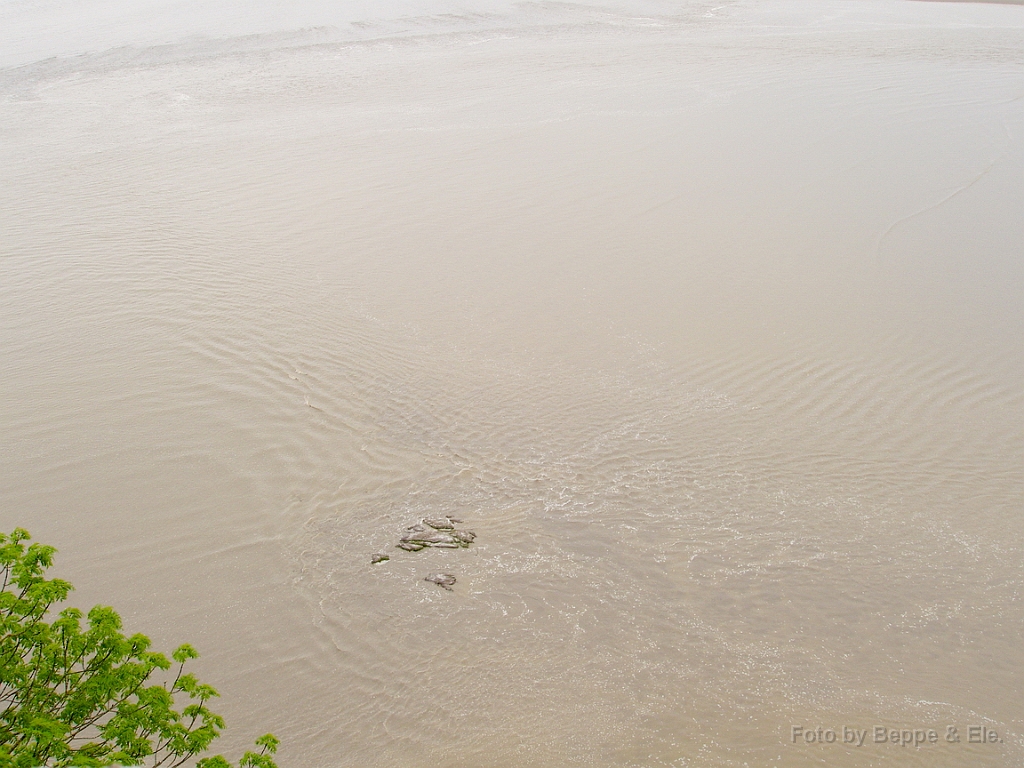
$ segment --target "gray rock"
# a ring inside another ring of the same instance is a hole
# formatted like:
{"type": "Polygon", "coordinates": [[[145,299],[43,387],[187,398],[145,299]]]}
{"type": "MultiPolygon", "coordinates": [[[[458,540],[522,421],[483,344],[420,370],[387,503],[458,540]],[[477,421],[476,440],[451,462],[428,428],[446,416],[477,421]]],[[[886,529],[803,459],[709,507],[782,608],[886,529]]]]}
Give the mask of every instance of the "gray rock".
{"type": "Polygon", "coordinates": [[[455,521],[447,517],[443,518],[425,519],[422,522],[434,529],[448,530],[455,528],[455,521]]]}
{"type": "Polygon", "coordinates": [[[407,527],[405,533],[396,546],[403,550],[413,552],[432,547],[449,549],[466,548],[475,540],[476,534],[471,531],[458,530],[455,526],[461,520],[448,516],[438,518],[425,518],[419,523],[407,527]]]}
{"type": "Polygon", "coordinates": [[[452,585],[456,583],[456,579],[454,575],[445,573],[436,573],[428,576],[423,580],[436,584],[448,591],[452,591],[452,585]]]}
{"type": "Polygon", "coordinates": [[[457,540],[450,534],[435,530],[423,533],[410,533],[403,537],[401,541],[428,545],[441,544],[455,544],[457,540]]]}
{"type": "Polygon", "coordinates": [[[377,564],[381,562],[387,561],[391,558],[387,555],[378,553],[371,556],[371,564],[377,564]]]}

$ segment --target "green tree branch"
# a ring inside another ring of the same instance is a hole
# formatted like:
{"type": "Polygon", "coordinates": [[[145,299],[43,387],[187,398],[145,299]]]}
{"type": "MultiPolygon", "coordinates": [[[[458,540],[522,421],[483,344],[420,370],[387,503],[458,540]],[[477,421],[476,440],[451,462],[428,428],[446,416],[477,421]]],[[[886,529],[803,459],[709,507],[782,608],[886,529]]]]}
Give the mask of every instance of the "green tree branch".
{"type": "MultiPolygon", "coordinates": [[[[150,651],[151,641],[143,635],[124,636],[120,616],[110,607],[95,606],[85,617],[79,609],[65,608],[48,624],[53,606],[63,602],[74,588],[66,581],[45,578],[45,571],[52,566],[55,548],[35,543],[25,546],[31,536],[21,528],[0,536],[0,768],[98,768],[115,765],[177,768],[207,751],[226,725],[206,704],[219,693],[184,670],[187,662],[199,657],[190,645],[182,645],[171,654],[177,669],[170,684],[148,684],[155,673],[169,671],[173,664],[162,654],[150,651]]],[[[273,758],[280,742],[269,733],[255,741],[259,751],[245,751],[237,768],[277,768],[273,758]]],[[[234,768],[222,755],[199,758],[195,768],[234,768]]]]}

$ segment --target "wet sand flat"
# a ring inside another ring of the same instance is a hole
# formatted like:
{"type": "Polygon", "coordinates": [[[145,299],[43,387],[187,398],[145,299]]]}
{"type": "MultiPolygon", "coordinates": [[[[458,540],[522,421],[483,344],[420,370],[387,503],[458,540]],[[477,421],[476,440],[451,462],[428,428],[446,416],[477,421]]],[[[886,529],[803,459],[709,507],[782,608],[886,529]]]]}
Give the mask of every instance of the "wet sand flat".
{"type": "Polygon", "coordinates": [[[90,23],[61,35],[61,4],[8,6],[0,101],[0,521],[59,547],[59,573],[76,584],[79,604],[108,603],[165,649],[189,641],[203,653],[197,671],[221,691],[229,753],[269,729],[282,738],[281,766],[1013,766],[1024,760],[1024,603],[1024,261],[1024,16],[1003,5],[866,2],[486,4],[373,9],[296,4],[288,17],[225,3],[170,18],[157,2],[118,16],[116,6],[85,5],[90,23]],[[396,550],[408,525],[451,515],[476,534],[470,547],[396,550]],[[877,741],[874,727],[939,734],[917,747],[877,741]],[[974,744],[968,728],[985,726],[999,738],[974,744]],[[453,574],[450,592],[424,578],[453,574]]]}

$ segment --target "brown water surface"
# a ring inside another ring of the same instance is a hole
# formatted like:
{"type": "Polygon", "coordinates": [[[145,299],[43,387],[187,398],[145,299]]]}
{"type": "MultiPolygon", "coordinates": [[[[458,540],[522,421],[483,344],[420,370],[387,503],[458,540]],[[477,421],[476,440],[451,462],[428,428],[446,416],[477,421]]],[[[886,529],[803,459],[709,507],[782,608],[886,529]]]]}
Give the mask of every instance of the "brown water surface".
{"type": "Polygon", "coordinates": [[[76,583],[78,603],[110,602],[165,649],[187,640],[204,652],[198,671],[222,691],[229,751],[268,729],[282,737],[281,766],[459,766],[1024,765],[1024,15],[1010,7],[877,2],[548,5],[75,52],[0,69],[0,519],[60,548],[59,573],[76,583]],[[470,550],[393,551],[406,525],[444,513],[463,518],[479,537],[470,550]],[[875,728],[937,729],[938,744],[812,744],[791,729],[875,728]],[[438,569],[458,576],[451,594],[421,580],[438,569]],[[996,730],[999,742],[969,744],[970,725],[996,730]]]}

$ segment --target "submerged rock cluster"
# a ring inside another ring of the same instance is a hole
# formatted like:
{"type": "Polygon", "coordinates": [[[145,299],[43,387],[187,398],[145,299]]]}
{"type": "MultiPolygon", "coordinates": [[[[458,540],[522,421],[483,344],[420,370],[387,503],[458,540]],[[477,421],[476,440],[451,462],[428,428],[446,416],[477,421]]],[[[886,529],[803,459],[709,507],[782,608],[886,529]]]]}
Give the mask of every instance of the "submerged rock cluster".
{"type": "Polygon", "coordinates": [[[401,549],[408,551],[418,551],[429,547],[454,549],[461,548],[467,548],[474,541],[476,534],[471,531],[457,529],[456,525],[463,521],[447,516],[443,518],[425,519],[420,523],[409,527],[401,540],[396,546],[401,549]]]}
{"type": "MultiPolygon", "coordinates": [[[[457,529],[456,525],[461,524],[461,520],[448,516],[440,518],[423,518],[421,522],[408,527],[396,547],[405,551],[414,552],[429,548],[453,549],[468,548],[477,536],[473,531],[457,529]]],[[[456,577],[449,573],[435,573],[427,576],[423,580],[437,585],[448,591],[453,591],[452,587],[456,582],[456,577]]],[[[390,558],[387,554],[378,553],[371,555],[371,565],[387,562],[390,558]]]]}

